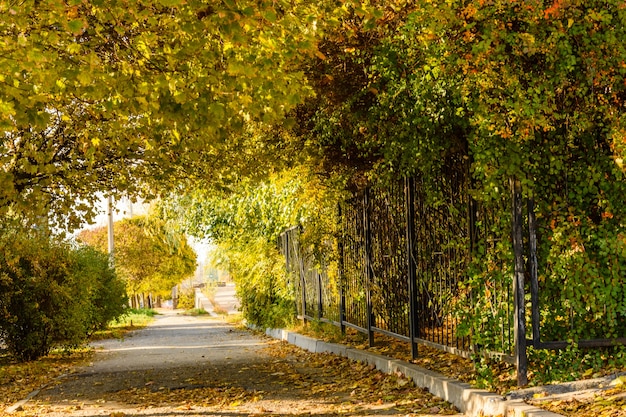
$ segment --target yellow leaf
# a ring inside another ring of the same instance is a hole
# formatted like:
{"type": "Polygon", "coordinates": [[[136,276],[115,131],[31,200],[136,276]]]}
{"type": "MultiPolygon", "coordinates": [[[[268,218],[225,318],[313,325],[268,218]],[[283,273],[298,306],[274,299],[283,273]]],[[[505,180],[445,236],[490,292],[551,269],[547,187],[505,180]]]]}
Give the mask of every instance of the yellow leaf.
{"type": "Polygon", "coordinates": [[[626,375],[623,375],[611,381],[610,386],[620,387],[626,384],[626,375]]]}
{"type": "Polygon", "coordinates": [[[317,50],[316,49],[315,54],[318,58],[322,60],[326,60],[327,58],[321,51],[317,50]]]}

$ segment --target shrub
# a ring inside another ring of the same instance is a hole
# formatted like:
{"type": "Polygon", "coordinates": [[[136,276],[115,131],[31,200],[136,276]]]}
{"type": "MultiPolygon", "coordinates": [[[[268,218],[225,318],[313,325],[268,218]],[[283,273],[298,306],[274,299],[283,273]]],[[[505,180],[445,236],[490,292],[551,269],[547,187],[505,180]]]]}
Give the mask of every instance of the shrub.
{"type": "Polygon", "coordinates": [[[283,261],[279,252],[274,245],[269,244],[262,239],[251,240],[245,244],[245,251],[230,251],[231,258],[230,269],[237,284],[237,294],[241,302],[243,316],[250,323],[262,327],[270,327],[274,328],[287,327],[293,322],[295,307],[293,294],[285,273],[283,261]]]}
{"type": "Polygon", "coordinates": [[[88,334],[105,329],[109,323],[124,314],[128,306],[128,298],[126,292],[126,283],[116,275],[115,270],[110,267],[108,255],[88,246],[82,246],[71,253],[74,260],[72,273],[76,284],[89,289],[86,300],[88,313],[86,328],[88,334]]]}
{"type": "Polygon", "coordinates": [[[124,288],[108,265],[103,256],[84,248],[75,248],[66,242],[51,239],[45,235],[31,230],[11,229],[0,234],[0,334],[12,355],[21,360],[32,360],[45,355],[54,347],[73,348],[84,343],[89,333],[123,312],[125,297],[124,288]]]}

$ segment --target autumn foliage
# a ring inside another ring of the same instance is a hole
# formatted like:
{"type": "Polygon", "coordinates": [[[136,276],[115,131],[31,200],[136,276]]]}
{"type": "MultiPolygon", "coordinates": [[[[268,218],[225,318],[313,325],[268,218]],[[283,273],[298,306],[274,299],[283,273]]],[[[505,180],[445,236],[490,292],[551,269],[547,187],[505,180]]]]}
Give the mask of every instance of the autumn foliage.
{"type": "MultiPolygon", "coordinates": [[[[185,235],[168,229],[165,224],[152,217],[140,217],[129,218],[114,223],[115,243],[114,258],[115,268],[119,275],[124,280],[129,296],[140,296],[151,294],[155,297],[167,297],[171,295],[172,288],[178,284],[184,279],[192,276],[195,270],[196,254],[187,242],[185,235]]],[[[85,230],[80,233],[78,239],[102,253],[106,253],[108,246],[107,227],[100,228],[85,230]]]]}
{"type": "MultiPolygon", "coordinates": [[[[199,235],[212,236],[232,256],[233,267],[250,287],[243,307],[261,321],[288,314],[289,291],[286,279],[280,275],[275,244],[280,227],[302,224],[324,244],[331,240],[332,211],[345,194],[375,183],[388,183],[404,175],[420,175],[429,200],[446,202],[434,189],[442,174],[467,165],[471,197],[496,217],[497,253],[491,258],[477,253],[469,274],[469,292],[486,295],[484,283],[494,276],[510,278],[510,227],[507,200],[509,179],[519,180],[526,199],[534,200],[538,230],[542,317],[547,339],[570,340],[623,335],[625,326],[626,264],[624,157],[626,153],[626,9],[622,0],[461,0],[308,2],[218,1],[209,7],[202,1],[188,0],[88,2],[49,0],[25,3],[22,7],[0,6],[0,167],[0,215],[39,220],[44,213],[72,228],[94,212],[88,204],[74,203],[78,197],[91,202],[95,191],[153,195],[199,188],[216,202],[214,210],[192,205],[199,235]],[[291,199],[250,202],[251,178],[287,189],[285,168],[298,168],[314,191],[291,199]]],[[[474,308],[472,325],[480,326],[490,308],[474,308]]]]}
{"type": "Polygon", "coordinates": [[[479,227],[491,227],[501,245],[482,241],[475,251],[467,282],[473,294],[485,297],[471,312],[474,331],[488,344],[495,343],[482,327],[491,312],[502,308],[489,302],[486,284],[495,277],[510,278],[511,270],[509,179],[519,179],[524,197],[535,201],[534,211],[538,222],[538,249],[542,337],[546,340],[612,338],[623,335],[626,317],[623,301],[626,289],[624,224],[626,220],[624,171],[626,82],[625,11],[623,1],[474,0],[466,1],[373,2],[367,7],[353,3],[335,30],[328,30],[319,47],[327,58],[308,67],[317,93],[297,115],[307,130],[301,132],[327,171],[342,175],[351,190],[358,191],[366,185],[391,183],[401,175],[418,175],[428,200],[449,205],[449,198],[437,192],[438,181],[467,163],[471,197],[498,220],[493,226],[482,220],[479,227]],[[487,256],[483,250],[493,244],[498,246],[487,256]]]}

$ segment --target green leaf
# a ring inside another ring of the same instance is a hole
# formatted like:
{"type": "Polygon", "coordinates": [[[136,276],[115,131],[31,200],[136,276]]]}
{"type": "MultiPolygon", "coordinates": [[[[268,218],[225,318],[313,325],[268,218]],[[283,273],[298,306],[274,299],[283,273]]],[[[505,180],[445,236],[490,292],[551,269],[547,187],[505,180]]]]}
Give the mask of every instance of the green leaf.
{"type": "Polygon", "coordinates": [[[276,12],[272,9],[268,9],[263,12],[263,17],[270,22],[274,23],[275,21],[276,23],[277,17],[276,12]]]}
{"type": "Polygon", "coordinates": [[[71,33],[75,35],[77,35],[83,32],[83,31],[86,27],[86,22],[82,19],[75,19],[68,22],[68,28],[71,33]]]}
{"type": "Polygon", "coordinates": [[[81,71],[77,76],[77,78],[79,82],[82,86],[86,86],[90,84],[92,80],[92,76],[90,71],[81,71]]]}

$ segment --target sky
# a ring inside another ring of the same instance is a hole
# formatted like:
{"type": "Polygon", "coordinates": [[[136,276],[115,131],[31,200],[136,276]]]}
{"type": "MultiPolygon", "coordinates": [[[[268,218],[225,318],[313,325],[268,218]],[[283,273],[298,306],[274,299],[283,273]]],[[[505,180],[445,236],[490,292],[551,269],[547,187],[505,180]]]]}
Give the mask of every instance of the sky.
{"type": "MultiPolygon", "coordinates": [[[[149,205],[142,202],[133,203],[127,198],[122,198],[124,199],[114,201],[113,208],[113,220],[116,221],[126,218],[132,217],[134,215],[144,215],[148,213],[149,205]]],[[[98,211],[99,213],[95,219],[95,223],[91,225],[85,225],[85,228],[93,228],[107,226],[108,222],[107,198],[103,195],[98,202],[98,211]]]]}

